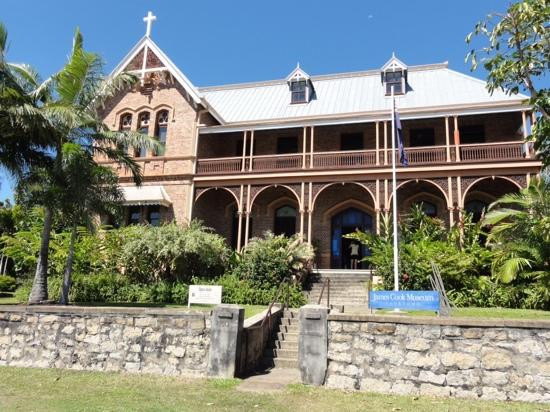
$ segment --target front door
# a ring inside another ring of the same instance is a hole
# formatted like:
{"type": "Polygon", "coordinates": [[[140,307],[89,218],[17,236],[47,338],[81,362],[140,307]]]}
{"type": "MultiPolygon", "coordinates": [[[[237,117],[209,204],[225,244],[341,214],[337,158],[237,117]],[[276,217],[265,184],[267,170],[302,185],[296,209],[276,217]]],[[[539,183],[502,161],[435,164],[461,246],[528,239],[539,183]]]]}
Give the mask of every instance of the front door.
{"type": "Polygon", "coordinates": [[[372,231],[372,216],[356,208],[349,208],[332,217],[331,238],[331,268],[336,269],[350,269],[355,268],[354,260],[357,260],[357,269],[367,268],[365,263],[359,261],[368,254],[368,249],[364,246],[357,247],[357,242],[343,237],[344,235],[355,232],[358,229],[362,231],[372,231]]]}

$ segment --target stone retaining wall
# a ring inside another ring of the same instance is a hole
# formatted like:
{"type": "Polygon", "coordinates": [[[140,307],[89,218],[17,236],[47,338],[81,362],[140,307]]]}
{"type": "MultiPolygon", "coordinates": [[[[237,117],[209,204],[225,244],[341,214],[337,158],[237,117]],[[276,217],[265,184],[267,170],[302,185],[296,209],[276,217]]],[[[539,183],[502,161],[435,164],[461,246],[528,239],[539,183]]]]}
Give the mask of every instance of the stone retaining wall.
{"type": "Polygon", "coordinates": [[[354,316],[339,314],[329,316],[328,369],[325,384],[330,387],[389,393],[481,398],[497,400],[514,400],[544,402],[550,402],[550,321],[532,321],[425,318],[393,316],[354,316]]]}
{"type": "Polygon", "coordinates": [[[210,314],[158,309],[120,308],[30,307],[3,307],[0,313],[0,365],[28,367],[49,367],[86,370],[140,372],[173,375],[206,376],[210,340],[210,314]]]}

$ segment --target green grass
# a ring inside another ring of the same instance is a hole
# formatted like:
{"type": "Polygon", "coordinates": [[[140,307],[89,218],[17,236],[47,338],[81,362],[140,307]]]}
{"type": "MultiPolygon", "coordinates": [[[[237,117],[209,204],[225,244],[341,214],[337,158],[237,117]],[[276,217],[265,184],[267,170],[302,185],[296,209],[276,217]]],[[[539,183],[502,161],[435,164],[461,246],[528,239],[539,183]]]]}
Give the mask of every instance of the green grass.
{"type": "MultiPolygon", "coordinates": [[[[550,320],[550,311],[523,309],[497,308],[483,308],[470,307],[466,308],[457,308],[452,310],[451,317],[493,318],[516,319],[527,319],[550,320]]],[[[436,316],[435,312],[423,311],[408,311],[403,313],[404,315],[417,316],[436,316]]],[[[378,310],[374,313],[381,314],[391,314],[392,310],[378,310]]]]}
{"type": "Polygon", "coordinates": [[[290,384],[284,391],[266,394],[241,392],[237,389],[240,381],[236,379],[223,380],[188,379],[147,375],[73,371],[46,369],[30,369],[7,367],[0,367],[0,410],[7,411],[17,410],[26,411],[240,411],[412,411],[416,412],[459,411],[477,411],[481,412],[504,411],[548,411],[548,406],[524,403],[500,402],[388,395],[332,390],[290,384]]]}

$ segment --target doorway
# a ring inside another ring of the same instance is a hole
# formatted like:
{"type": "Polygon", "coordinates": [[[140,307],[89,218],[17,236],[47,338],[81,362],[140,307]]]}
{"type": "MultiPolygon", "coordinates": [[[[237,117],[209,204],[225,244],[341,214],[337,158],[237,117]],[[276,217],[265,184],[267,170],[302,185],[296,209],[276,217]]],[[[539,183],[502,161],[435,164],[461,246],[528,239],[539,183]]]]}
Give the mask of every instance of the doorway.
{"type": "Polygon", "coordinates": [[[353,252],[357,251],[357,248],[353,246],[356,241],[344,238],[344,235],[355,232],[358,229],[362,231],[372,231],[372,216],[356,208],[349,208],[332,217],[331,224],[331,268],[336,269],[352,269],[352,259],[357,259],[357,269],[366,269],[366,264],[360,260],[370,253],[364,244],[359,247],[357,256],[352,256],[353,252]]]}
{"type": "Polygon", "coordinates": [[[282,234],[288,237],[293,236],[296,232],[296,215],[297,213],[295,208],[290,206],[282,206],[275,211],[274,230],[274,235],[280,235],[282,234]]]}

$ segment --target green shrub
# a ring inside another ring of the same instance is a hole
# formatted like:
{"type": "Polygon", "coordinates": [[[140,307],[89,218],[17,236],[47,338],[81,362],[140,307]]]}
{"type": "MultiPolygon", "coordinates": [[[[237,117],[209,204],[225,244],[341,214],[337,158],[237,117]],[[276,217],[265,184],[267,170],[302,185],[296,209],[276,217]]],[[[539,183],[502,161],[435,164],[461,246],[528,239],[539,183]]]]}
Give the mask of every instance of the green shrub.
{"type": "Polygon", "coordinates": [[[188,303],[188,299],[189,287],[187,284],[181,283],[173,283],[171,291],[171,302],[175,304],[184,305],[188,303]]]}
{"type": "Polygon", "coordinates": [[[0,292],[13,292],[16,288],[16,281],[13,277],[5,275],[0,275],[0,292]]]}
{"type": "Polygon", "coordinates": [[[19,303],[23,303],[28,301],[28,298],[30,294],[32,286],[32,280],[25,280],[15,291],[14,296],[15,300],[19,303]]]}

